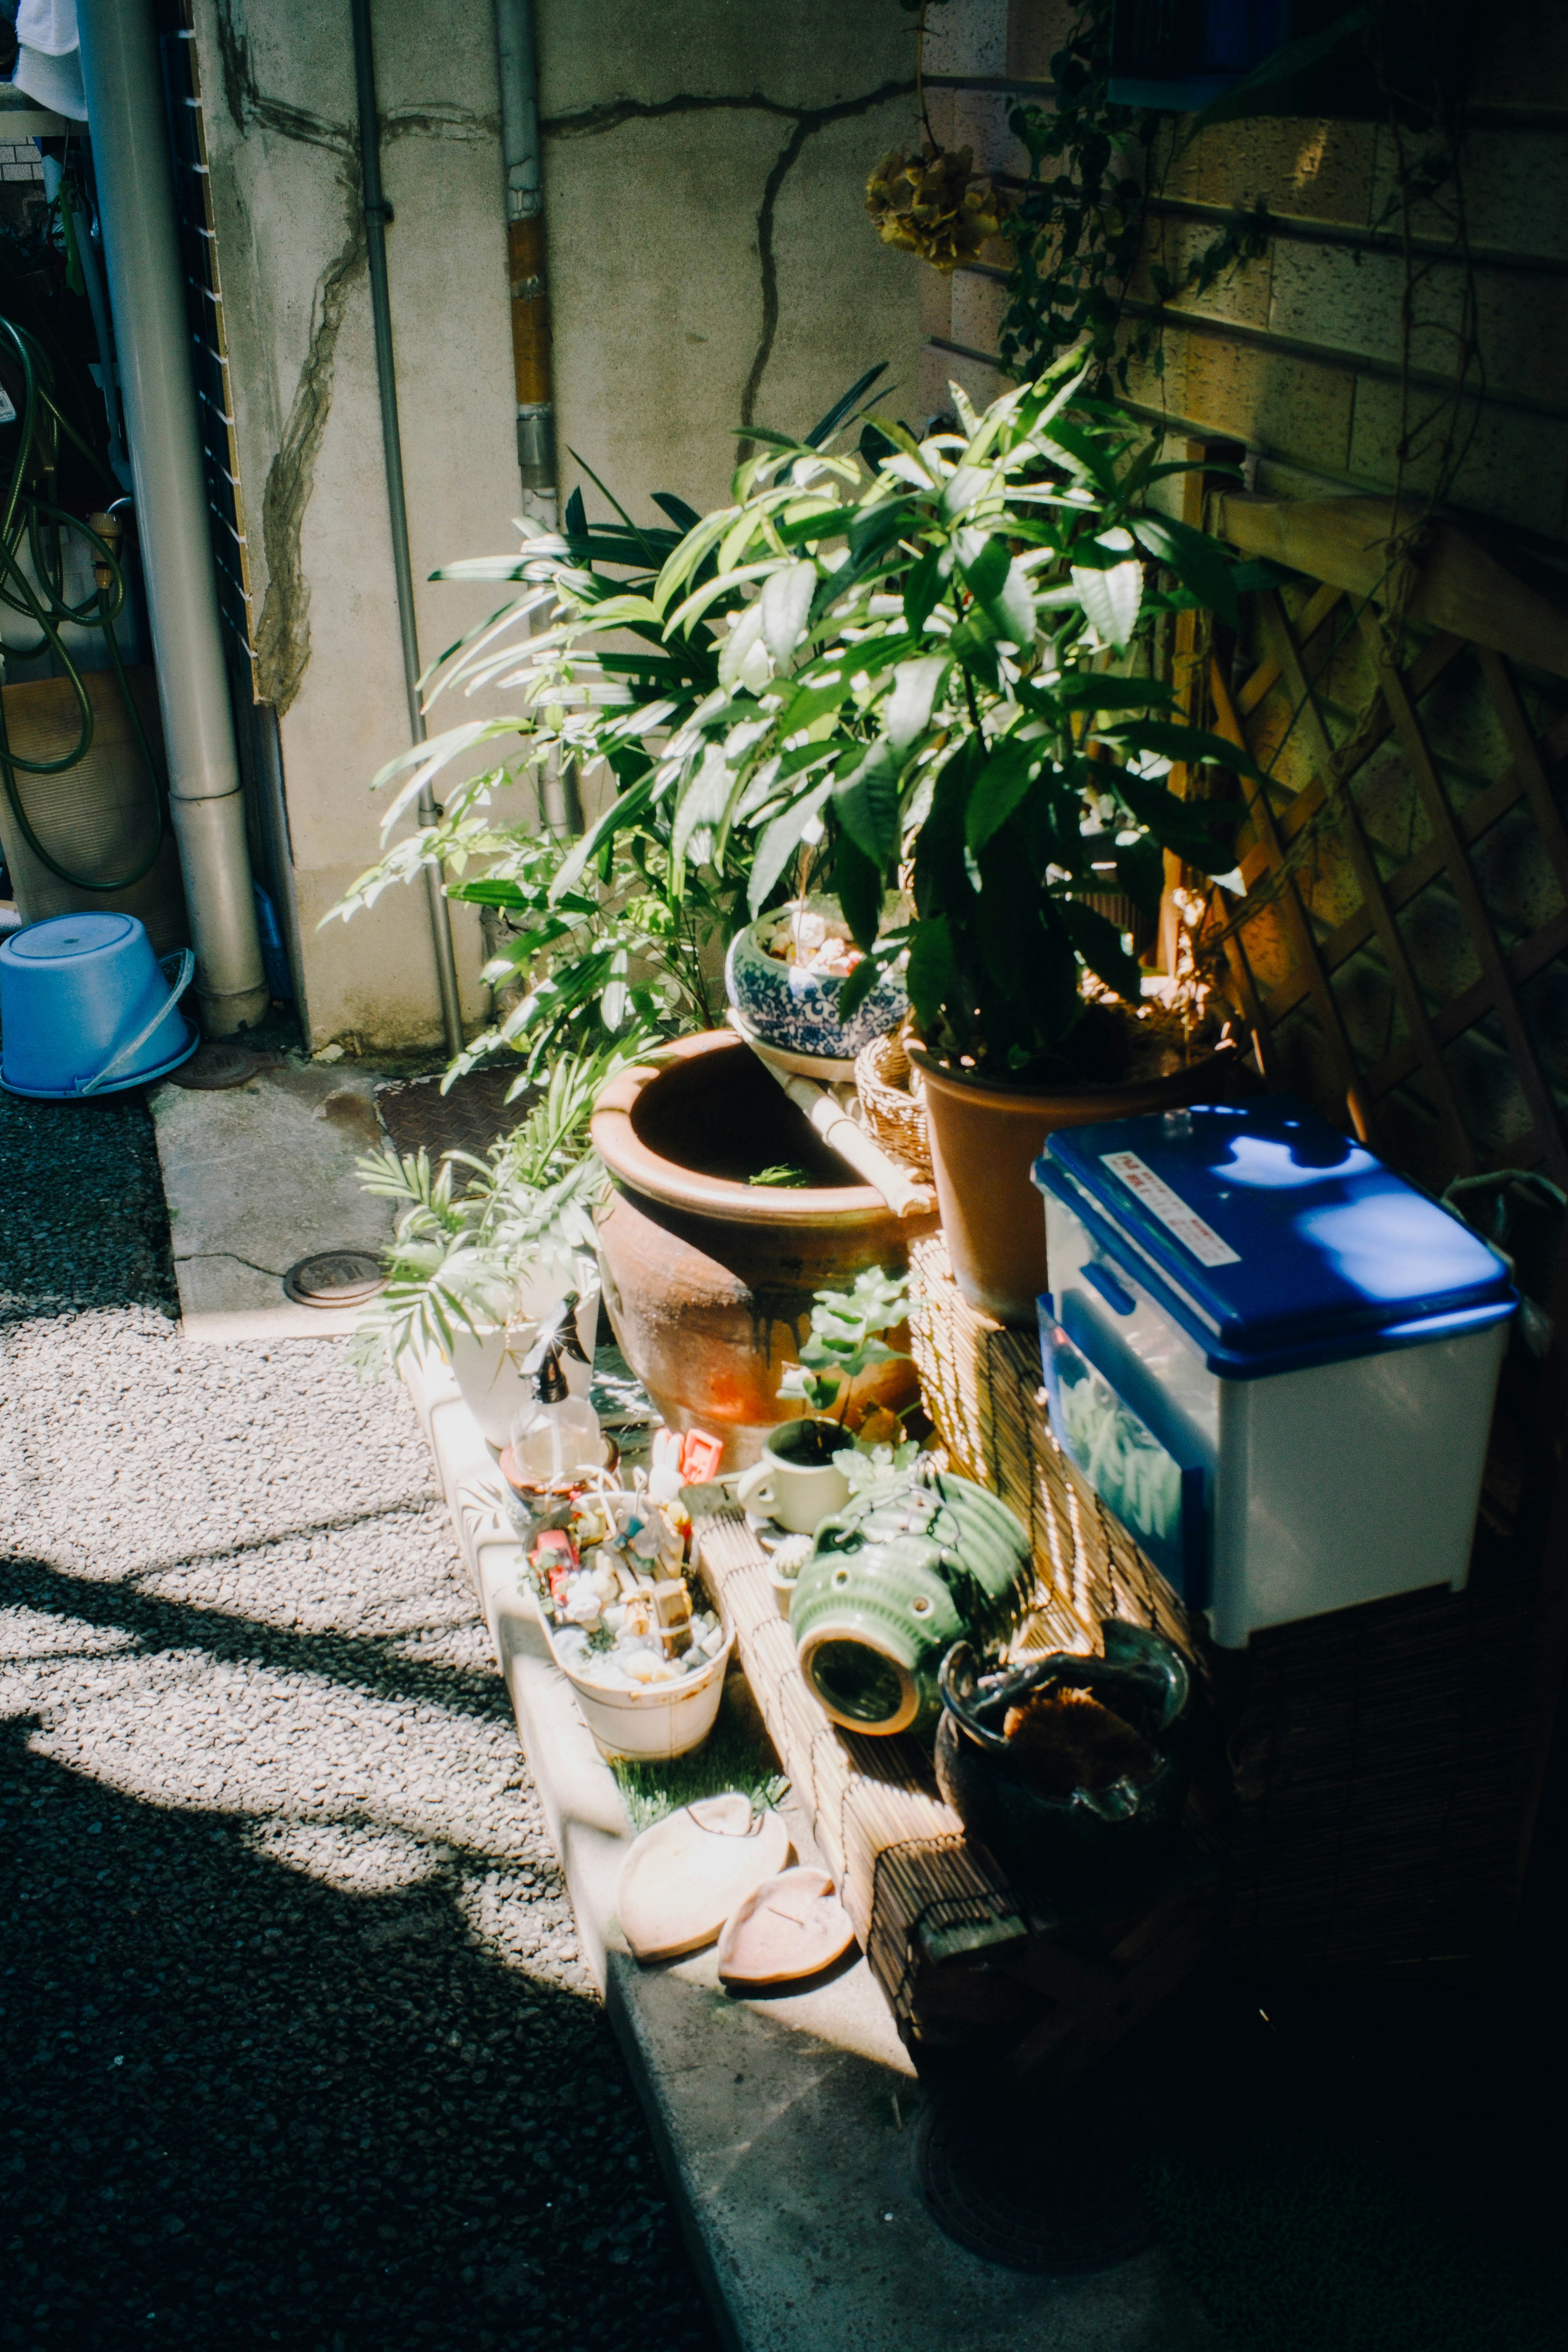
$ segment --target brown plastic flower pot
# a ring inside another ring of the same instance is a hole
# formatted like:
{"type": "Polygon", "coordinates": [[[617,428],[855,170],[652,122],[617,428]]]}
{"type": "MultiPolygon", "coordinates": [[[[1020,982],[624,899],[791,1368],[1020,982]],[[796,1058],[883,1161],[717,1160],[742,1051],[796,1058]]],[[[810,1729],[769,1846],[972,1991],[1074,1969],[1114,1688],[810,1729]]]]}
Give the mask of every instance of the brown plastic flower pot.
{"type": "MultiPolygon", "coordinates": [[[[622,1072],[601,1095],[592,1122],[593,1139],[614,1186],[598,1216],[598,1235],[605,1304],[622,1351],[672,1429],[702,1428],[723,1440],[722,1470],[745,1468],[758,1458],[768,1430],[803,1411],[801,1401],[779,1398],[779,1384],[806,1336],[815,1292],[847,1287],[862,1270],[904,1271],[910,1240],[934,1229],[935,1218],[900,1220],[830,1152],[747,1046],[723,1030],[679,1041],[649,1062],[622,1072]],[[799,1190],[749,1183],[748,1176],[784,1163],[798,1164],[813,1180],[799,1190]]],[[[857,1383],[856,1399],[907,1406],[919,1391],[912,1364],[881,1366],[857,1383]]]]}
{"type": "Polygon", "coordinates": [[[911,1039],[907,1050],[922,1073],[933,1174],[943,1234],[956,1281],[968,1303],[1000,1322],[1034,1328],[1037,1297],[1048,1287],[1044,1209],[1030,1172],[1049,1134],[1058,1129],[1137,1117],[1203,1100],[1227,1100],[1256,1084],[1229,1048],[1163,1077],[1131,1084],[1089,1086],[1066,1093],[1010,1087],[961,1076],[911,1039]]]}

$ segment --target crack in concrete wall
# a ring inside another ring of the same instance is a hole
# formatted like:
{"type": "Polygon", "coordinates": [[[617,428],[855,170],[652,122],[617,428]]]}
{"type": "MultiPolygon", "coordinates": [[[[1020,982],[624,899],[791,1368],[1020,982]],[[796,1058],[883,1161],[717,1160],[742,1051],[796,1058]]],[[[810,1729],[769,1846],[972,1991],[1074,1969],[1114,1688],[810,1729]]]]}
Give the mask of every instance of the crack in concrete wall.
{"type": "MultiPolygon", "coordinates": [[[[216,21],[225,102],[242,138],[258,129],[331,154],[344,201],[345,237],[315,278],[308,343],[279,446],[268,467],[262,497],[262,543],[268,579],[255,635],[258,690],[283,717],[298,697],[310,657],[310,585],[302,562],[302,532],[313,487],[316,462],[331,411],[337,350],[351,293],[367,261],[357,130],[268,96],[258,86],[237,0],[217,0],[216,21]]],[[[463,142],[499,136],[499,118],[437,104],[388,110],[382,118],[382,137],[389,141],[414,135],[463,142]]]]}
{"type": "MultiPolygon", "coordinates": [[[[297,699],[310,659],[310,584],[302,562],[302,531],[313,488],[316,462],[331,412],[337,351],[350,297],[367,260],[356,129],[264,92],[256,77],[242,0],[216,0],[215,13],[225,105],[241,138],[259,130],[332,156],[344,203],[344,236],[314,282],[308,343],[278,448],[268,466],[260,506],[267,582],[256,632],[257,687],[282,717],[297,699]]],[[[779,196],[808,139],[829,124],[863,115],[914,91],[913,80],[898,80],[847,100],[810,108],[791,105],[759,93],[707,96],[678,92],[663,100],[608,100],[543,122],[546,134],[559,138],[602,135],[634,121],[659,121],[696,112],[756,112],[787,121],[792,128],[765,180],[757,216],[761,332],[742,397],[740,422],[750,425],[776,338],[780,309],[774,232],[779,196]]],[[[465,142],[498,136],[499,118],[456,107],[429,105],[387,110],[381,124],[385,140],[416,136],[465,142]]]]}
{"type": "MultiPolygon", "coordinates": [[[[779,291],[773,236],[779,194],[807,139],[831,123],[861,116],[895,99],[912,95],[916,86],[912,80],[886,82],[858,97],[811,109],[793,106],[761,94],[701,96],[684,92],[656,101],[629,100],[608,101],[542,121],[546,135],[563,138],[603,135],[629,122],[659,121],[684,114],[709,111],[755,111],[791,121],[794,126],[764,184],[757,218],[762,331],[742,397],[740,423],[748,426],[755,422],[757,399],[775,341],[779,317],[779,291]]],[[[738,459],[743,463],[752,445],[742,440],[738,446],[738,459]]]]}
{"type": "Polygon", "coordinates": [[[308,348],[278,451],[268,469],[262,501],[262,537],[268,575],[255,638],[258,688],[282,718],[297,698],[310,656],[310,585],[302,562],[302,525],[312,490],[316,461],[330,414],[336,352],[350,292],[367,262],[363,212],[352,225],[345,243],[316,280],[308,348]]]}

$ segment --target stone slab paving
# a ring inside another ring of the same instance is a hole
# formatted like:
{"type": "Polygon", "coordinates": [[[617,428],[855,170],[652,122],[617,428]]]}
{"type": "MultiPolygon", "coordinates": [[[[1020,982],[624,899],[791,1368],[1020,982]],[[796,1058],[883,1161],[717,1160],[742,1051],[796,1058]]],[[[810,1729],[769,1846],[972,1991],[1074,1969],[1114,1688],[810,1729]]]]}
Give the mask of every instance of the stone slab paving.
{"type": "Polygon", "coordinates": [[[360,1155],[385,1145],[374,1106],[374,1071],[281,1059],[261,1066],[249,1084],[223,1091],[187,1090],[167,1082],[148,1091],[168,1212],[180,1306],[186,1337],[211,1341],[312,1338],[353,1328],[356,1310],[302,1307],[285,1298],[279,1282],[289,1266],[316,1251],[350,1246],[375,1253],[392,1235],[395,1204],[363,1192],[354,1168],[360,1155]]]}
{"type": "Polygon", "coordinates": [[[713,2338],[639,2111],[582,1957],[569,1900],[409,1401],[400,1386],[358,1387],[335,1340],[204,1345],[182,1337],[151,1126],[139,1097],[58,1108],[0,1100],[0,2344],[58,2352],[279,2344],[303,2352],[379,2352],[403,2345],[707,2350],[713,2338]]]}

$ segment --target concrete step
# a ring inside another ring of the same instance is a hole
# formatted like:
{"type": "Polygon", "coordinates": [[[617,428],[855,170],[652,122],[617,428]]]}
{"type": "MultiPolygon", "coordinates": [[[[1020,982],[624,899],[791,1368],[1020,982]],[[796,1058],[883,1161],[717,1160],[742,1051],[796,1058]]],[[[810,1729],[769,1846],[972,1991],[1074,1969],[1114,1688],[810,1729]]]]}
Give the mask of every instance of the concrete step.
{"type": "MultiPolygon", "coordinates": [[[[632,1836],[617,1787],[552,1660],[534,1600],[518,1591],[521,1551],[501,1506],[498,1468],[444,1364],[410,1363],[405,1373],[427,1435],[574,1903],[584,1957],[599,1983],[664,2163],[687,2240],[727,2342],[742,2352],[1184,2352],[1210,2339],[1158,2249],[1110,2273],[1047,2281],[987,2264],[944,2236],[929,2215],[917,2183],[913,2148],[923,2095],[863,1957],[810,1991],[741,2000],[718,1985],[712,1950],[646,1969],[630,1958],[615,1919],[618,1874],[632,1836]]],[[[802,1860],[817,1860],[799,1812],[785,1805],[802,1860]]]]}

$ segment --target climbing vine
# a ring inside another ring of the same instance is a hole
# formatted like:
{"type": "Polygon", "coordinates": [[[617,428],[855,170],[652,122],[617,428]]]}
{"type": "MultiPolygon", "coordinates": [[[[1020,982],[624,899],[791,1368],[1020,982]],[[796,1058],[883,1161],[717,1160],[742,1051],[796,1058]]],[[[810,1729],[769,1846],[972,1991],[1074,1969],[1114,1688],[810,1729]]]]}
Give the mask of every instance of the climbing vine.
{"type": "Polygon", "coordinates": [[[1266,198],[1236,206],[1226,225],[1176,273],[1163,255],[1145,253],[1150,194],[1172,145],[1159,137],[1167,118],[1155,111],[1113,104],[1109,94],[1113,0],[1084,0],[1061,48],[1050,60],[1055,105],[1023,104],[1012,110],[1009,124],[1029,154],[1029,182],[1002,229],[1015,247],[1008,305],[1001,328],[1000,355],[1011,373],[1035,376],[1065,347],[1082,343],[1103,376],[1125,391],[1135,361],[1163,375],[1163,310],[1184,292],[1202,294],[1237,268],[1267,254],[1273,226],[1266,198]],[[1129,339],[1122,336],[1129,294],[1142,262],[1152,298],[1129,339]]]}

